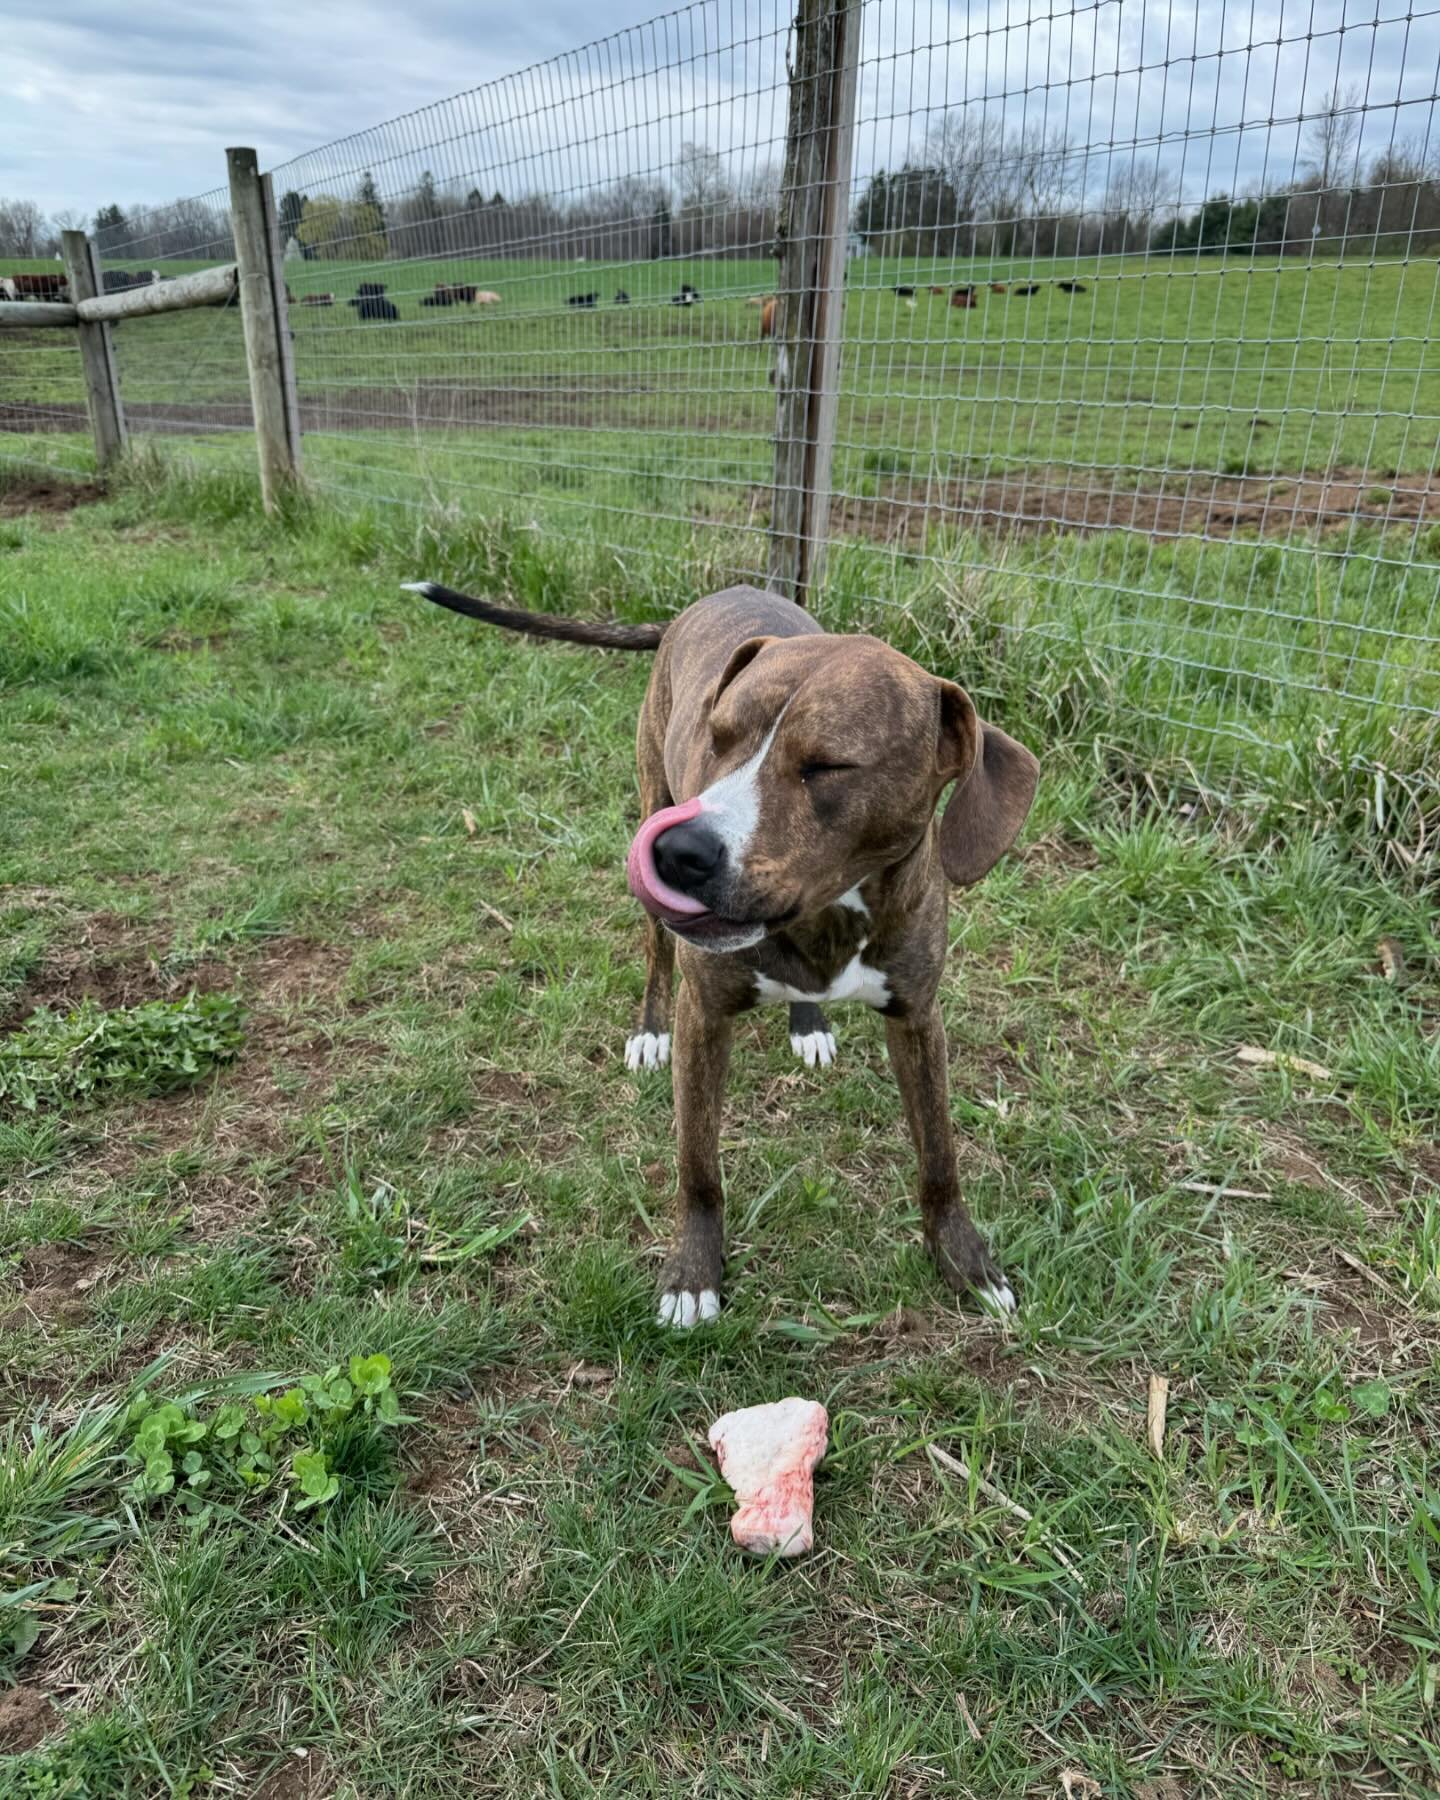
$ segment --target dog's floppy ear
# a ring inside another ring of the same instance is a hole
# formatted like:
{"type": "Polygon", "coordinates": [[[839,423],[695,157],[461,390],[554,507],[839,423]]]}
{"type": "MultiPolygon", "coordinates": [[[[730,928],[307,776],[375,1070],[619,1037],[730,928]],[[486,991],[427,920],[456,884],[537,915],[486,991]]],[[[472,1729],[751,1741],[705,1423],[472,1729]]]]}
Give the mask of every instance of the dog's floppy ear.
{"type": "Polygon", "coordinates": [[[957,783],[942,818],[940,830],[941,861],[947,879],[955,885],[968,886],[978,882],[1013,844],[1032,805],[1040,767],[1032,753],[999,729],[979,720],[969,696],[957,684],[941,681],[938,765],[942,786],[953,779],[957,783]]]}
{"type": "Polygon", "coordinates": [[[765,648],[777,641],[773,636],[758,636],[743,642],[736,648],[719,678],[710,696],[710,705],[714,706],[728,687],[765,648]]]}

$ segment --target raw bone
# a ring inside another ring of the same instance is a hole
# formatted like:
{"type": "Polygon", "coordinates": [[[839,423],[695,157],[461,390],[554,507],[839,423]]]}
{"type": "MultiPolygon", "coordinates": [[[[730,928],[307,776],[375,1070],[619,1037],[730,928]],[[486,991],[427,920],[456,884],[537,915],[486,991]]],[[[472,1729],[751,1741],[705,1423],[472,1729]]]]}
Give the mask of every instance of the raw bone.
{"type": "Polygon", "coordinates": [[[729,1412],[711,1426],[707,1439],[719,1458],[721,1470],[740,1504],[730,1526],[737,1545],[759,1555],[798,1556],[813,1547],[813,1470],[826,1453],[829,1421],[823,1405],[793,1397],[779,1401],[729,1412]]]}

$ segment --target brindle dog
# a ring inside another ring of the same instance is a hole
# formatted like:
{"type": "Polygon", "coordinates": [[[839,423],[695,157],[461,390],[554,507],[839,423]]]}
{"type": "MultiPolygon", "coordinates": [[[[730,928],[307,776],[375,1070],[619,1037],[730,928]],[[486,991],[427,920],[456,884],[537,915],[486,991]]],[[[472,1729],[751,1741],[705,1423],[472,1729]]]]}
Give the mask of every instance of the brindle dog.
{"type": "Polygon", "coordinates": [[[1011,1312],[1015,1297],[971,1221],[960,1194],[947,1094],[947,1044],[936,998],[947,947],[947,884],[975,884],[1014,842],[1033,801],[1039,766],[1029,751],[978,717],[969,696],[872,636],[827,634],[804,610],[776,595],[740,586],[697,602],[664,627],[591,624],[511,609],[422,582],[412,589],[452,610],[534,636],[657,654],[636,737],[644,821],[630,851],[629,884],[647,910],[647,978],[638,1028],[626,1047],[630,1067],[658,1067],[670,1059],[673,970],[677,954],[683,979],[674,1013],[674,1086],[678,1139],[678,1218],[674,1244],[661,1276],[661,1321],[684,1327],[717,1316],[723,1264],[723,1197],[718,1143],[734,1016],[761,1002],[789,1002],[792,1045],[809,1061],[829,1062],[834,1047],[820,1001],[859,998],[884,1014],[889,1052],[919,1160],[919,1194],[927,1243],[946,1282],[1011,1312]],[[935,803],[952,783],[955,791],[938,823],[935,803]]]}

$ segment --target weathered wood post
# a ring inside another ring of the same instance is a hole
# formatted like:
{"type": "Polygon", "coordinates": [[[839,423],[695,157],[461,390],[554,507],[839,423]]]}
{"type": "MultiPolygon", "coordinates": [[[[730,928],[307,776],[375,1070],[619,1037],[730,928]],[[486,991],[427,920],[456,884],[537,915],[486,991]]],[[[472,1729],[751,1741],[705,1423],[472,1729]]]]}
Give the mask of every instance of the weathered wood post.
{"type": "MultiPolygon", "coordinates": [[[[79,322],[77,314],[77,329],[97,466],[103,470],[125,452],[127,435],[118,373],[109,324],[79,322]]],[[[96,248],[83,231],[66,229],[62,234],[62,248],[73,305],[104,294],[96,248]]]]}
{"type": "Polygon", "coordinates": [[[769,585],[804,606],[821,581],[827,541],[843,324],[844,285],[861,25],[861,0],[798,0],[790,90],[784,186],[777,235],[779,264],[775,381],[777,393],[774,475],[769,554],[769,585]]]}
{"type": "Polygon", "coordinates": [[[280,251],[272,197],[259,172],[256,151],[244,147],[227,149],[232,227],[236,251],[241,311],[264,506],[272,512],[299,472],[300,448],[291,341],[280,251]]]}

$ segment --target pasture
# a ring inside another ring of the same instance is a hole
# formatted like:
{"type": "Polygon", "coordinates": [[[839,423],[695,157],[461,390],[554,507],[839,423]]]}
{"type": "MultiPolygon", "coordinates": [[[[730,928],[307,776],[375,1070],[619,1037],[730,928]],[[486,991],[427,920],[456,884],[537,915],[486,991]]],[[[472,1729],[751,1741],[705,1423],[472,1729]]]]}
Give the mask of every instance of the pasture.
{"type": "MultiPolygon", "coordinates": [[[[1344,469],[1367,481],[1433,474],[1440,451],[1440,374],[1431,339],[1440,263],[1428,261],[1307,265],[1301,258],[1246,261],[1178,256],[1010,266],[860,258],[849,264],[838,485],[845,494],[874,497],[877,474],[935,482],[1036,470],[1085,472],[1107,493],[1158,483],[1173,492],[1202,477],[1290,476],[1344,469]],[[957,310],[927,289],[975,282],[982,288],[975,310],[957,310]],[[989,283],[1041,285],[1030,298],[988,292],[989,283]],[[919,289],[913,307],[893,293],[901,285],[919,289]],[[1065,295],[1057,281],[1079,281],[1085,292],[1065,295]]],[[[463,434],[477,463],[504,466],[486,437],[519,425],[546,431],[559,464],[600,431],[651,440],[682,481],[706,482],[717,459],[737,460],[763,477],[773,423],[769,351],[747,298],[773,291],[774,264],[767,259],[610,264],[464,260],[389,264],[303,263],[288,267],[301,402],[318,432],[463,434]],[[467,282],[501,293],[499,306],[425,309],[420,302],[439,283],[467,282]],[[362,321],[346,303],[362,281],[383,281],[399,321],[362,321]],[[685,281],[700,289],[700,306],[670,305],[685,281]],[[297,304],[318,292],[335,293],[333,310],[297,304]],[[594,310],[568,306],[568,295],[597,292],[594,310]]],[[[125,395],[141,425],[150,414],[197,432],[234,421],[247,396],[238,316],[198,312],[117,329],[125,395]]],[[[0,336],[0,398],[74,405],[79,393],[42,334],[0,336]]],[[[634,464],[636,449],[592,472],[612,475],[634,464]]]]}
{"type": "MultiPolygon", "coordinates": [[[[397,589],[420,572],[563,610],[659,617],[711,586],[724,555],[663,516],[687,446],[715,443],[696,411],[647,476],[651,555],[535,526],[577,495],[534,476],[582,439],[469,426],[449,470],[492,465],[534,508],[413,515],[363,498],[408,473],[401,442],[368,463],[353,432],[305,448],[361,497],[263,519],[248,473],[173,478],[142,460],[103,497],[14,478],[0,493],[0,1035],[90,998],[108,1021],[194,993],[236,1001],[241,1034],[184,1071],[153,1043],[110,1069],[110,1087],[28,1109],[0,1098],[0,1560],[0,1793],[14,1796],[637,1796],[1427,1794],[1439,1783],[1440,1503],[1433,1438],[1440,1393],[1440,949],[1424,865],[1385,858],[1314,717],[1283,722],[1313,747],[1265,814],[1165,805],[1126,647],[1129,539],[968,562],[962,605],[934,567],[841,547],[828,622],[875,630],[956,679],[1042,756],[1045,779],[1020,851],[952,909],[951,1084],[967,1197],[1022,1293],[1019,1318],[1003,1325],[948,1300],[921,1253],[909,1151],[875,1019],[838,1008],[841,1062],[823,1075],[793,1063],[778,1014],[753,1014],[738,1033],[724,1143],[733,1259],[722,1321],[684,1338],[654,1327],[651,1285],[666,1236],[674,1152],[668,1075],[637,1085],[620,1054],[640,987],[638,917],[623,882],[643,660],[524,644],[438,614],[397,589]],[[335,1436],[336,1494],[221,1484],[204,1506],[134,1489],[135,1390],[186,1415],[348,1365],[386,1356],[403,1419],[335,1436]],[[833,1419],[813,1556],[790,1568],[741,1561],[703,1434],[723,1409],[795,1392],[823,1399],[833,1419]],[[1170,1381],[1164,1435],[1146,1441],[1151,1377],[1170,1381]],[[1066,627],[1011,636],[996,626],[1027,607],[1066,627]],[[1126,757],[1099,753],[1118,716],[1132,718],[1126,757]]],[[[1153,331],[1148,406],[1193,412],[1205,457],[1251,454],[1206,396],[1260,409],[1275,359],[1346,401],[1328,455],[1428,471],[1434,375],[1416,376],[1410,434],[1377,447],[1376,407],[1395,396],[1352,330],[1422,313],[1435,270],[1337,272],[1329,342],[1223,343],[1243,280],[1151,272],[1095,287],[1087,329],[1133,305],[1153,331]],[[1213,363],[1164,362],[1165,324],[1210,302],[1213,363]]],[[[567,317],[541,304],[540,274],[525,310],[401,322],[296,324],[305,382],[402,386],[462,355],[482,387],[559,369],[592,406],[611,368],[685,407],[690,333],[733,375],[725,400],[764,432],[765,371],[739,300],[678,309],[567,317]]],[[[878,291],[860,301],[847,365],[902,444],[946,371],[975,370],[951,453],[997,455],[996,417],[1061,429],[1056,380],[1073,382],[1070,451],[1126,459],[1145,438],[1102,343],[1034,308],[1023,347],[991,340],[995,314],[911,314],[878,291]],[[1016,391],[999,416],[980,390],[987,355],[1016,391]],[[904,347],[866,363],[866,321],[904,347]]],[[[1264,543],[1275,581],[1343,663],[1344,568],[1264,543]]],[[[629,472],[582,475],[631,505],[641,398],[622,383],[607,431],[629,472]]],[[[1275,692],[1258,678],[1231,691],[1260,746],[1276,735],[1275,692]]],[[[1174,545],[1172,570],[1192,583],[1227,546],[1174,545]]],[[[1305,441],[1277,423],[1276,450],[1308,467],[1305,441]]],[[[238,320],[174,320],[218,341],[238,320]]]]}

